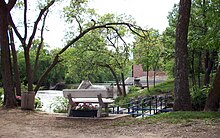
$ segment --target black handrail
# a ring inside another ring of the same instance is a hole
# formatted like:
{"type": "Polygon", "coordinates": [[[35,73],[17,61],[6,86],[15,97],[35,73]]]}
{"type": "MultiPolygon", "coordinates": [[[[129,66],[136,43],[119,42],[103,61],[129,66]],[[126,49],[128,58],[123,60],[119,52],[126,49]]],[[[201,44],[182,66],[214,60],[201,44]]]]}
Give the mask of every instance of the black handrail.
{"type": "Polygon", "coordinates": [[[139,98],[135,100],[134,99],[128,103],[126,104],[125,104],[127,108],[120,108],[119,106],[115,106],[109,107],[113,109],[111,113],[116,114],[131,114],[133,118],[134,117],[140,116],[143,117],[148,115],[158,114],[156,113],[166,111],[172,111],[169,109],[170,110],[166,110],[167,106],[168,99],[168,96],[164,95],[166,96],[152,96],[141,98],[139,98]],[[152,114],[152,110],[153,110],[153,114],[152,114]],[[115,110],[116,107],[116,112],[115,110]]]}

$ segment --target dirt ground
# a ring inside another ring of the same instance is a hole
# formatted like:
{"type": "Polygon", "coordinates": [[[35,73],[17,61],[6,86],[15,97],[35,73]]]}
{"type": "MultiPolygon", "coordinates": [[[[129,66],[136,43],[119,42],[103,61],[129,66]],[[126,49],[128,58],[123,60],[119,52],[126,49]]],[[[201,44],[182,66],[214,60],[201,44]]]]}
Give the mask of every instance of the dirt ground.
{"type": "Polygon", "coordinates": [[[57,115],[51,114],[42,113],[31,111],[22,111],[18,109],[7,110],[0,107],[0,138],[53,138],[57,137],[62,138],[165,138],[192,138],[220,138],[220,123],[218,122],[207,123],[206,121],[196,120],[190,123],[184,124],[175,124],[158,122],[154,124],[155,123],[149,123],[147,120],[143,121],[134,121],[134,118],[128,117],[112,120],[76,119],[56,119],[57,115]]]}

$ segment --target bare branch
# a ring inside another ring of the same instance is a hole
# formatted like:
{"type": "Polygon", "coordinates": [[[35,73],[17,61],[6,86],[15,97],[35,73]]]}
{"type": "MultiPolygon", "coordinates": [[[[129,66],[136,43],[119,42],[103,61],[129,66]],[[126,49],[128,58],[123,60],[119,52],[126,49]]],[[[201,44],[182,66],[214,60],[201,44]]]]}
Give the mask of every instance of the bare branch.
{"type": "Polygon", "coordinates": [[[126,47],[127,45],[127,44],[123,38],[121,36],[116,28],[112,27],[109,27],[114,30],[118,36],[122,41],[125,45],[126,47]]]}
{"type": "Polygon", "coordinates": [[[10,13],[9,14],[8,18],[9,17],[8,21],[9,19],[9,23],[15,32],[17,36],[22,43],[22,45],[24,41],[24,37],[23,39],[22,37],[14,23],[14,22],[10,13]]]}
{"type": "Polygon", "coordinates": [[[80,34],[82,32],[82,28],[81,24],[79,20],[75,15],[74,18],[78,24],[80,30],[80,34]]]}
{"type": "Polygon", "coordinates": [[[143,33],[144,32],[146,31],[144,30],[139,27],[133,25],[129,23],[121,22],[123,23],[105,23],[107,24],[93,26],[88,28],[83,31],[76,37],[67,43],[65,47],[58,53],[59,55],[66,51],[66,49],[67,49],[76,42],[82,37],[89,32],[93,30],[99,29],[102,28],[111,28],[113,26],[123,25],[128,27],[131,31],[139,36],[143,37],[145,36],[143,36],[136,31],[134,30],[134,26],[137,30],[138,28],[141,32],[141,29],[143,33]]]}
{"type": "Polygon", "coordinates": [[[34,65],[34,69],[33,76],[35,76],[38,66],[38,62],[40,53],[40,51],[42,48],[44,40],[43,36],[45,25],[46,18],[48,14],[49,10],[47,10],[44,16],[41,30],[41,38],[40,43],[37,49],[35,61],[34,65]]]}
{"type": "Polygon", "coordinates": [[[25,30],[24,35],[24,39],[26,42],[27,36],[27,0],[24,0],[24,30],[25,30]]]}
{"type": "Polygon", "coordinates": [[[55,0],[53,0],[49,3],[47,3],[49,4],[42,9],[41,10],[39,14],[37,19],[34,24],[34,28],[29,40],[28,45],[27,44],[28,48],[30,48],[33,40],[35,36],[38,24],[40,21],[43,15],[55,2],[55,0]]]}

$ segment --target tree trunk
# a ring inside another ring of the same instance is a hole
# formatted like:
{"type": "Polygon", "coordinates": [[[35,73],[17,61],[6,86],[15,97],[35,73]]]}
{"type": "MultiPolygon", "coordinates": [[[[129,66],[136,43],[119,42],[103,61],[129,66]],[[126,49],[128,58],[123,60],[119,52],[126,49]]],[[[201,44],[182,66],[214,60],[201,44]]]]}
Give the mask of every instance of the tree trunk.
{"type": "Polygon", "coordinates": [[[12,53],[13,59],[14,79],[15,84],[16,88],[16,94],[17,96],[21,96],[21,84],[19,72],[18,68],[17,57],[16,51],[14,43],[14,38],[12,29],[11,27],[9,28],[10,40],[12,53]]]}
{"type": "Polygon", "coordinates": [[[207,60],[206,62],[207,66],[206,64],[205,74],[204,81],[204,85],[208,86],[210,83],[210,75],[213,69],[216,57],[217,56],[218,56],[216,52],[215,51],[209,52],[207,50],[207,58],[206,56],[207,60]]]}
{"type": "Polygon", "coordinates": [[[153,83],[155,89],[156,86],[156,71],[158,64],[159,60],[159,56],[158,54],[158,58],[154,64],[153,69],[154,73],[153,76],[154,74],[153,83]]]}
{"type": "Polygon", "coordinates": [[[107,65],[107,66],[110,70],[112,74],[115,79],[117,88],[119,93],[119,96],[122,96],[123,95],[122,92],[119,82],[118,78],[116,74],[112,68],[111,66],[107,65]]]}
{"type": "Polygon", "coordinates": [[[195,71],[194,65],[194,61],[195,57],[194,59],[195,55],[194,57],[195,53],[195,49],[193,49],[192,52],[191,67],[191,71],[192,79],[192,85],[195,86],[196,84],[195,71]]]}
{"type": "Polygon", "coordinates": [[[213,87],[210,89],[206,103],[204,110],[205,111],[218,111],[219,107],[220,95],[220,90],[219,92],[220,88],[220,67],[219,67],[217,72],[213,83],[213,87]]]}
{"type": "Polygon", "coordinates": [[[210,55],[209,51],[207,50],[206,49],[205,56],[205,63],[204,67],[205,75],[204,80],[204,84],[206,87],[209,83],[209,74],[210,76],[209,71],[210,73],[209,69],[210,55]]]}
{"type": "Polygon", "coordinates": [[[155,89],[156,83],[156,68],[154,68],[153,73],[154,71],[153,76],[153,83],[155,89]]]}
{"type": "Polygon", "coordinates": [[[187,41],[188,31],[190,12],[191,4],[191,0],[180,0],[179,15],[178,21],[177,23],[176,34],[175,53],[175,73],[174,90],[174,94],[175,98],[174,102],[174,106],[173,108],[175,111],[180,110],[184,111],[192,109],[190,95],[189,91],[188,72],[187,54],[188,50],[187,49],[187,41]]]}
{"type": "Polygon", "coordinates": [[[126,96],[126,92],[125,83],[124,73],[122,71],[121,75],[122,79],[122,85],[123,89],[122,96],[125,97],[126,96]]]}
{"type": "Polygon", "coordinates": [[[201,61],[202,57],[202,53],[200,49],[199,51],[199,55],[198,56],[199,59],[198,63],[199,61],[198,66],[198,71],[196,72],[198,72],[197,76],[198,80],[198,85],[200,89],[201,85],[201,76],[200,76],[202,65],[202,59],[201,61]]]}
{"type": "Polygon", "coordinates": [[[148,91],[150,91],[149,88],[149,67],[148,65],[146,70],[147,74],[146,79],[147,87],[148,91]]]}
{"type": "Polygon", "coordinates": [[[33,77],[32,69],[30,61],[30,57],[29,52],[30,49],[28,47],[24,46],[24,53],[25,59],[26,71],[27,75],[28,87],[28,91],[33,91],[33,78],[32,75],[33,77]]]}
{"type": "Polygon", "coordinates": [[[9,41],[8,34],[8,15],[10,11],[8,8],[7,3],[6,5],[5,1],[1,1],[0,4],[0,40],[1,56],[2,72],[2,76],[4,92],[4,96],[5,96],[4,100],[5,107],[9,108],[13,108],[17,106],[16,100],[15,99],[15,95],[13,83],[12,74],[11,62],[10,55],[9,41]]]}

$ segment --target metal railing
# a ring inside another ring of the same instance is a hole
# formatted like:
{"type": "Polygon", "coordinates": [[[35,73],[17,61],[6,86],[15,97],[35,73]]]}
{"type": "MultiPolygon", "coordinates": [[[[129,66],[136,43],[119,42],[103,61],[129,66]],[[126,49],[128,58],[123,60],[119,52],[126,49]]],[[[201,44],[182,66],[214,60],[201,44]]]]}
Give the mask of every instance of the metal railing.
{"type": "Polygon", "coordinates": [[[133,118],[134,117],[144,117],[154,115],[161,112],[167,112],[172,111],[172,109],[168,107],[168,100],[170,99],[169,96],[165,95],[166,96],[152,96],[141,98],[139,98],[135,100],[133,100],[126,104],[121,107],[117,106],[114,106],[110,107],[110,113],[115,114],[131,114],[133,118]],[[126,108],[121,108],[124,107],[126,108]]]}

